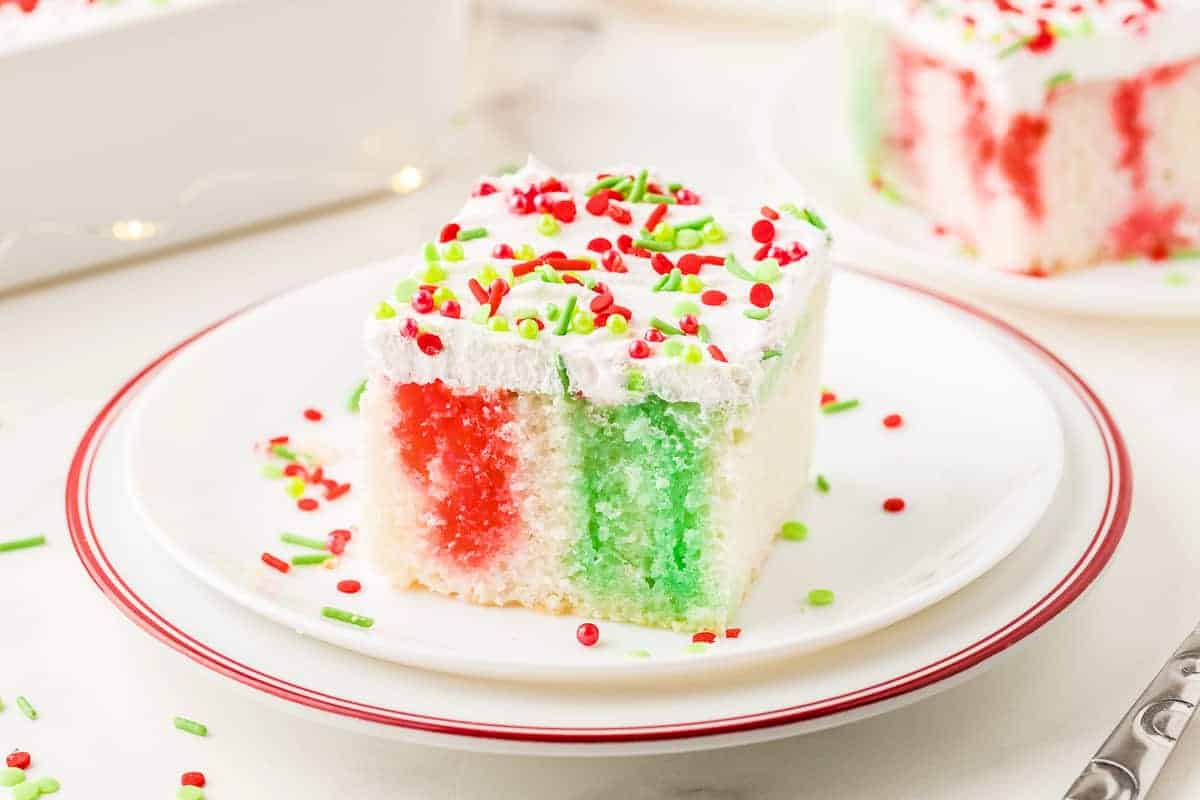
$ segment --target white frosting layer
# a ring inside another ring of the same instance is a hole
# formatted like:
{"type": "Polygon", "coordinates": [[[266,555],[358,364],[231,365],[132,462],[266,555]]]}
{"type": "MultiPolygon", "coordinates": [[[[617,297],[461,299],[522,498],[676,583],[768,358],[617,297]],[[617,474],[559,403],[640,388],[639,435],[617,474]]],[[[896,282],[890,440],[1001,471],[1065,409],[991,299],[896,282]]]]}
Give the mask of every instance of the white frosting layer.
{"type": "MultiPolygon", "coordinates": [[[[806,324],[806,308],[825,290],[830,273],[827,232],[778,208],[775,243],[786,248],[797,241],[809,255],[781,267],[779,277],[769,284],[775,296],[766,320],[746,318],[752,282],[736,277],[720,265],[704,265],[699,275],[705,290],[721,290],[730,298],[724,306],[703,305],[700,294],[651,290],[662,278],[644,257],[622,255],[628,273],[610,273],[600,266],[600,254],[586,248],[595,236],[615,242],[622,233],[636,237],[655,204],[617,202],[632,213],[633,224],[621,225],[606,216],[594,216],[585,209],[585,189],[596,182],[595,174],[559,175],[532,161],[516,174],[484,179],[500,189],[494,194],[471,198],[452,221],[464,229],[487,228],[487,237],[461,242],[466,257],[460,261],[439,260],[449,276],[440,283],[452,289],[462,306],[462,319],[414,312],[411,303],[385,298],[397,311],[395,318],[368,320],[366,334],[370,364],[398,382],[429,382],[437,379],[462,388],[499,388],[548,394],[562,393],[557,357],[562,356],[573,390],[598,403],[623,403],[641,394],[625,388],[632,368],[643,374],[646,389],[666,399],[694,401],[707,405],[751,402],[781,359],[762,360],[765,352],[785,349],[799,325],[806,324]],[[513,286],[498,312],[510,322],[508,332],[497,332],[469,318],[480,307],[467,284],[488,263],[504,274],[520,261],[492,258],[494,246],[531,244],[538,255],[560,249],[570,258],[593,257],[598,268],[573,274],[608,285],[618,304],[633,311],[628,331],[619,335],[600,328],[586,335],[571,331],[560,337],[544,313],[548,302],[563,308],[570,294],[585,312],[597,293],[583,286],[544,282],[537,274],[513,286]],[[701,309],[697,319],[709,330],[709,342],[721,349],[728,363],[717,361],[697,336],[680,336],[673,339],[699,347],[704,357],[699,364],[665,354],[666,343],[649,343],[655,354],[636,360],[629,353],[630,344],[644,335],[654,317],[678,326],[680,316],[673,311],[679,302],[693,302],[701,309]],[[565,183],[578,208],[574,222],[560,223],[558,235],[546,236],[538,232],[539,213],[519,216],[508,209],[508,196],[514,187],[522,188],[553,176],[565,183]],[[443,350],[428,356],[403,331],[407,318],[441,338],[443,350]],[[518,311],[538,309],[546,326],[535,340],[520,337],[512,324],[518,311]]],[[[726,240],[691,250],[677,249],[663,254],[675,263],[687,252],[724,257],[732,252],[747,270],[754,271],[759,247],[750,232],[767,197],[733,210],[702,194],[700,205],[670,205],[664,222],[677,223],[711,215],[726,233],[726,240]]],[[[398,278],[420,275],[427,262],[421,254],[398,260],[398,278]]],[[[652,173],[649,181],[666,184],[652,173]]]]}
{"type": "Polygon", "coordinates": [[[1040,0],[876,0],[876,6],[901,36],[927,52],[975,72],[989,88],[991,100],[1001,107],[1016,110],[1030,110],[1042,107],[1050,81],[1068,75],[1078,82],[1117,78],[1200,55],[1200,4],[1190,0],[1059,0],[1048,10],[1040,0]],[[1042,31],[1041,21],[1053,30],[1053,44],[1040,50],[1021,45],[1042,31]]]}

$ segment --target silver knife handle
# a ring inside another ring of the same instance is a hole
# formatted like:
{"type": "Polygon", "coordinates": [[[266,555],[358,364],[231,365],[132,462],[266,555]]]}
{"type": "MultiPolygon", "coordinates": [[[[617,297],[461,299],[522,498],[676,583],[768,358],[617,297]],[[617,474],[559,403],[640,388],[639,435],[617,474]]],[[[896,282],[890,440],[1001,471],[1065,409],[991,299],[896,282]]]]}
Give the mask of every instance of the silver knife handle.
{"type": "Polygon", "coordinates": [[[1120,722],[1064,796],[1064,800],[1141,800],[1145,798],[1194,714],[1200,699],[1200,627],[1188,636],[1120,722]]]}

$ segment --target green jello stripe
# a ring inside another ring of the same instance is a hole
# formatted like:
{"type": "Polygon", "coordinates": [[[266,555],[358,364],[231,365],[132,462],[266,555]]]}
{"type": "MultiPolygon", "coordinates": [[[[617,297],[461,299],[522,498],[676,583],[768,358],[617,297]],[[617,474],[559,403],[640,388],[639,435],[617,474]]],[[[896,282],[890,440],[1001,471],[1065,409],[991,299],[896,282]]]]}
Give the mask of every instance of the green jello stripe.
{"type": "Polygon", "coordinates": [[[617,406],[598,406],[582,400],[567,400],[579,470],[578,485],[581,533],[571,551],[573,577],[602,606],[632,610],[658,621],[685,620],[692,610],[713,606],[706,550],[709,540],[709,443],[714,429],[708,416],[696,403],[669,403],[653,395],[640,402],[617,406]]]}

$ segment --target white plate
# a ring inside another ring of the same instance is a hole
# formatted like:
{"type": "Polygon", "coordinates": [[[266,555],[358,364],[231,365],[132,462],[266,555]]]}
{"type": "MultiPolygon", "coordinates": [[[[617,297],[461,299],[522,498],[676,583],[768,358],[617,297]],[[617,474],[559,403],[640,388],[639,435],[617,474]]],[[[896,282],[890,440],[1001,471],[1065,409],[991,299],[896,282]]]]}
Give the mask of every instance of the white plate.
{"type": "MultiPolygon", "coordinates": [[[[1060,419],[1066,447],[1062,482],[1046,514],[1025,543],[986,574],[942,602],[885,629],[830,649],[751,671],[716,671],[714,658],[701,656],[689,678],[620,686],[502,682],[425,671],[359,655],[294,632],[245,609],[191,576],[154,543],[133,500],[123,456],[130,433],[130,405],[160,368],[210,333],[204,330],[139,371],[106,405],[81,440],[67,478],[67,516],[73,542],[87,571],[117,607],[150,635],[272,704],[362,732],[454,747],[506,752],[603,755],[654,753],[749,743],[838,725],[908,703],[953,685],[983,668],[1069,606],[1104,568],[1124,530],[1131,498],[1129,460],[1119,433],[1095,395],[1060,361],[1008,325],[952,301],[860,277],[842,277],[836,283],[843,301],[870,290],[937,315],[949,315],[961,338],[986,338],[1020,363],[1050,400],[1060,419]]],[[[875,412],[842,417],[847,426],[873,427],[875,412]]],[[[740,644],[752,645],[760,631],[749,625],[740,644]]],[[[845,491],[846,479],[839,478],[829,499],[845,491]]],[[[816,526],[810,546],[830,535],[816,526]]],[[[909,434],[915,442],[919,421],[910,418],[909,434]]]]}
{"type": "Polygon", "coordinates": [[[136,410],[127,456],[135,495],[157,540],[186,568],[230,598],[291,628],[364,654],[418,666],[483,676],[595,681],[762,664],[765,659],[807,652],[879,629],[956,591],[1012,551],[1040,519],[1058,484],[1063,462],[1062,432],[1052,405],[1025,368],[995,343],[966,329],[960,314],[852,274],[838,277],[833,296],[824,382],[863,401],[860,409],[821,418],[815,463],[835,489],[814,497],[794,515],[810,524],[810,538],[804,543],[778,542],[736,623],[749,635],[710,647],[702,666],[688,649],[690,634],[609,623],[602,624],[602,646],[583,649],[573,637],[581,618],[471,605],[426,592],[394,591],[372,567],[366,542],[352,543],[336,571],[308,567],[282,575],[259,562],[263,550],[286,556],[297,549],[279,543],[282,530],[315,537],[358,522],[355,494],[310,514],[299,510],[278,481],[262,479],[252,445],[278,433],[337,456],[327,470],[352,485],[359,479],[357,419],[343,408],[346,391],[362,374],[361,316],[394,280],[395,268],[386,264],[332,277],[249,311],[193,345],[153,380],[136,410]],[[377,620],[370,632],[322,618],[320,608],[329,605],[347,607],[377,620]],[[804,603],[809,588],[833,588],[838,602],[819,610],[804,603]],[[366,591],[353,597],[338,594],[334,583],[345,576],[362,580],[366,591]],[[888,515],[880,506],[891,495],[905,498],[907,511],[888,515]],[[907,425],[890,431],[880,421],[893,410],[904,414],[907,425]],[[325,420],[314,425],[300,415],[308,405],[325,410],[325,420]],[[632,650],[649,650],[651,659],[629,657],[632,650]]]}
{"type": "Polygon", "coordinates": [[[1043,280],[993,269],[961,254],[954,240],[934,234],[934,222],[915,209],[887,201],[869,186],[850,126],[847,38],[840,31],[827,31],[802,42],[793,61],[779,71],[779,80],[764,87],[754,114],[755,150],[767,174],[778,176],[792,193],[800,192],[818,203],[836,232],[835,255],[848,263],[867,263],[901,273],[939,289],[973,292],[1027,306],[1090,314],[1173,318],[1200,316],[1200,261],[1193,259],[1156,263],[1140,260],[1121,262],[1043,280]],[[1176,276],[1184,285],[1168,285],[1168,275],[1176,276]]]}

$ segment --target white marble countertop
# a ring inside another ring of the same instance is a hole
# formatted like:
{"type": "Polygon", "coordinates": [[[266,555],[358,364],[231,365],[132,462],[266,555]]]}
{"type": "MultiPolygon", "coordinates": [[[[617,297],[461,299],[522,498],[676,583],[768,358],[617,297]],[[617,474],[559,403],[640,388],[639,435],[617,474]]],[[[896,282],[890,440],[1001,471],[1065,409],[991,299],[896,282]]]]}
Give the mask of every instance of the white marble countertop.
{"type": "MultiPolygon", "coordinates": [[[[171,797],[184,769],[206,771],[212,798],[289,797],[559,799],[624,798],[971,798],[977,800],[1058,797],[1117,719],[1200,615],[1200,509],[1193,494],[1200,479],[1200,324],[1122,322],[995,309],[1046,343],[1080,371],[1109,405],[1131,446],[1135,475],[1134,512],[1126,537],[1104,577],[1077,605],[988,673],[942,695],[881,717],[800,738],[718,752],[608,760],[517,758],[450,752],[357,737],[268,709],[138,631],[101,596],[76,561],[63,520],[62,497],[66,465],[83,428],[116,386],[169,344],[247,301],[409,247],[456,206],[472,175],[532,150],[549,163],[574,167],[632,157],[686,175],[700,186],[736,181],[753,174],[745,97],[757,78],[796,46],[784,35],[741,36],[710,29],[621,25],[604,34],[592,51],[557,83],[496,111],[483,141],[418,193],[0,298],[0,539],[44,531],[48,547],[0,560],[0,603],[4,618],[0,665],[0,752],[24,747],[65,785],[60,797],[171,797]],[[656,80],[596,80],[594,63],[615,64],[638,41],[657,45],[643,71],[656,80]],[[187,707],[221,733],[206,740],[165,735],[169,718],[187,707]],[[18,692],[37,700],[43,718],[30,724],[12,706],[18,692]],[[661,112],[653,125],[633,110],[646,103],[661,112]]],[[[1154,797],[1164,800],[1200,796],[1200,734],[1183,740],[1154,797]]]]}

